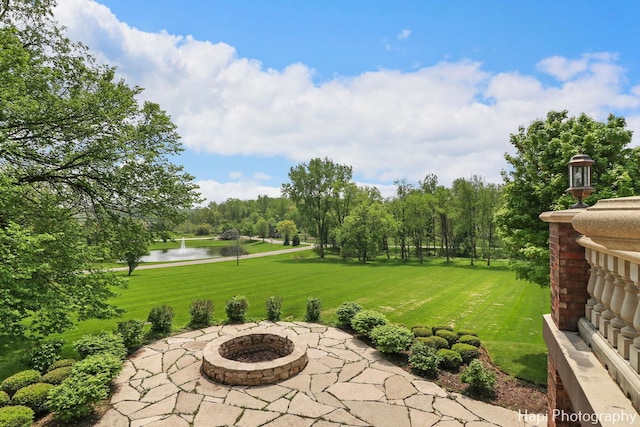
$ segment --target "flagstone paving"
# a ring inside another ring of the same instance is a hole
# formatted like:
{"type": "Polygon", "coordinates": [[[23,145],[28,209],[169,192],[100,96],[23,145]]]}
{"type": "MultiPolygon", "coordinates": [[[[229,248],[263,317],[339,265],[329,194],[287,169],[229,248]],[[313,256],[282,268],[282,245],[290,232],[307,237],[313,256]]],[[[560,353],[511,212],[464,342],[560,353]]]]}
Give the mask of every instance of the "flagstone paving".
{"type": "Polygon", "coordinates": [[[125,362],[124,369],[114,382],[115,391],[111,399],[112,408],[103,415],[97,426],[131,427],[148,426],[158,427],[263,426],[312,426],[316,427],[361,426],[488,427],[492,426],[527,427],[547,425],[543,415],[523,414],[470,399],[461,395],[447,392],[435,384],[410,374],[385,360],[379,352],[339,329],[304,322],[261,322],[236,325],[215,326],[167,338],[146,346],[125,362]],[[268,329],[275,333],[295,338],[296,345],[306,344],[309,361],[305,369],[298,375],[276,384],[255,387],[222,385],[213,382],[200,373],[203,349],[213,339],[253,328],[268,329]],[[531,424],[534,419],[540,424],[531,424]]]}

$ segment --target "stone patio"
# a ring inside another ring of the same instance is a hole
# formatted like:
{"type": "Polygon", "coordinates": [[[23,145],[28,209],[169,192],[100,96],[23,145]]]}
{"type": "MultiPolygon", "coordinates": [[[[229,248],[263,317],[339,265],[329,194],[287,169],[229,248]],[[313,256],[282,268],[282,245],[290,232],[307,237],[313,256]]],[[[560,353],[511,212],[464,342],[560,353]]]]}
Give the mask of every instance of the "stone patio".
{"type": "Polygon", "coordinates": [[[394,427],[415,426],[436,427],[546,426],[546,417],[536,414],[523,414],[470,399],[459,394],[449,393],[433,383],[410,374],[385,360],[379,352],[341,330],[320,325],[300,322],[266,322],[215,326],[170,337],[146,346],[125,362],[124,369],[114,382],[115,390],[111,399],[112,407],[96,425],[101,426],[205,427],[216,426],[315,426],[390,426],[394,427]],[[201,374],[202,350],[213,339],[253,328],[268,329],[278,334],[296,338],[296,343],[306,344],[309,361],[305,369],[296,376],[276,384],[255,387],[222,385],[212,382],[201,374]]]}

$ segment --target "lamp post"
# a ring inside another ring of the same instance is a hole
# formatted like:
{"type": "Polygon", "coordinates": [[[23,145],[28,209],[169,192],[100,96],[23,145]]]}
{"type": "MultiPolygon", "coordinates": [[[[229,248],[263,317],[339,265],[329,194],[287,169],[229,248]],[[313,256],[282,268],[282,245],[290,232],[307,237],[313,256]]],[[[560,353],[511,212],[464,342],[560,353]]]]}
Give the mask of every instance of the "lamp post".
{"type": "Polygon", "coordinates": [[[587,197],[596,190],[591,186],[592,168],[594,162],[587,154],[575,154],[568,163],[569,173],[569,187],[566,191],[570,192],[577,200],[577,203],[570,208],[574,209],[579,209],[589,207],[583,202],[583,198],[587,197]]]}

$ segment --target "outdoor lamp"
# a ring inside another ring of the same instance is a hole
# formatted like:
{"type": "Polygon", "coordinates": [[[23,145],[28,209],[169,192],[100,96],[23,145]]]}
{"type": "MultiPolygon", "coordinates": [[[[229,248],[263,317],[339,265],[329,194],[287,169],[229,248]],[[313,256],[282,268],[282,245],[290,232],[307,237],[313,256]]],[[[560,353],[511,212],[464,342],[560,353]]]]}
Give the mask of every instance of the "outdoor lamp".
{"type": "Polygon", "coordinates": [[[568,163],[569,173],[569,188],[566,190],[569,192],[577,199],[577,203],[572,206],[572,209],[589,207],[583,201],[583,199],[593,193],[594,189],[591,185],[592,167],[594,162],[587,154],[575,154],[568,163]]]}

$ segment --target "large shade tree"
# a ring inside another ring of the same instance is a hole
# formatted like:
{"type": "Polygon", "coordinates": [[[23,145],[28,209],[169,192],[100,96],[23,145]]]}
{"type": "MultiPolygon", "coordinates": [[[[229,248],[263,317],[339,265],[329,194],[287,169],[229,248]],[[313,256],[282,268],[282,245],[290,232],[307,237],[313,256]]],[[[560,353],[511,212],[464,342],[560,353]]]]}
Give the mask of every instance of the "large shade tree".
{"type": "Polygon", "coordinates": [[[591,156],[595,162],[593,169],[593,185],[596,190],[585,202],[591,204],[599,199],[635,195],[640,189],[640,179],[639,168],[640,152],[638,148],[628,148],[633,133],[625,129],[626,121],[611,114],[605,122],[598,122],[584,114],[571,118],[566,111],[551,111],[544,120],[535,120],[526,128],[521,126],[517,133],[511,135],[510,140],[515,149],[515,153],[504,155],[511,168],[503,172],[504,185],[503,190],[504,205],[495,217],[512,266],[518,277],[543,285],[549,284],[548,226],[538,218],[542,212],[569,208],[575,201],[565,192],[568,186],[567,165],[572,156],[580,152],[591,156]]]}
{"type": "Polygon", "coordinates": [[[169,159],[182,150],[175,125],[156,103],[138,101],[140,90],[116,78],[115,69],[97,64],[83,45],[70,42],[52,17],[53,0],[7,0],[0,3],[0,206],[0,253],[2,260],[0,271],[0,333],[11,337],[44,335],[69,328],[77,319],[114,316],[118,310],[107,303],[123,280],[97,268],[98,263],[109,258],[110,242],[106,239],[88,239],[81,228],[85,221],[108,230],[115,224],[121,229],[128,223],[151,225],[155,222],[171,223],[181,220],[180,210],[192,205],[198,198],[192,178],[169,159]]]}

